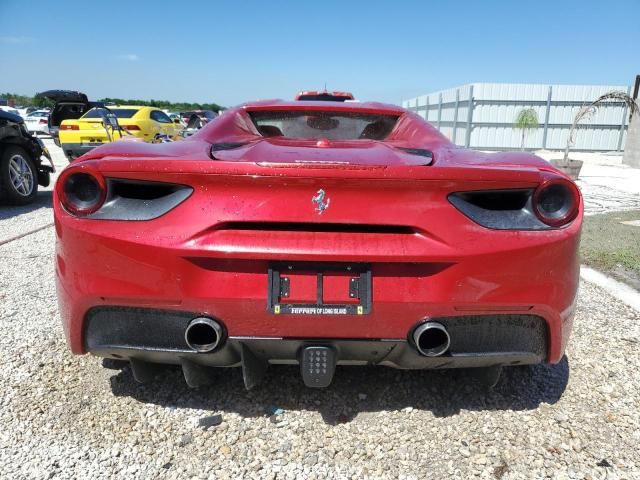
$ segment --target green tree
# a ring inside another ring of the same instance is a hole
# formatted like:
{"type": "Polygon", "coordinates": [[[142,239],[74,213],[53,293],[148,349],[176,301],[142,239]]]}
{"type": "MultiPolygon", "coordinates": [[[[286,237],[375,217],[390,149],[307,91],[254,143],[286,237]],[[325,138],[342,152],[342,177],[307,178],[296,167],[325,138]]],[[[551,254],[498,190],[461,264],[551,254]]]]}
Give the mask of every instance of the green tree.
{"type": "Polygon", "coordinates": [[[532,108],[526,108],[519,111],[515,122],[514,127],[522,130],[521,139],[521,150],[524,150],[525,140],[526,134],[529,130],[538,128],[539,124],[538,117],[536,111],[532,108]]]}
{"type": "Polygon", "coordinates": [[[107,104],[126,105],[133,105],[148,106],[175,111],[200,110],[211,110],[218,111],[223,110],[226,108],[215,103],[200,103],[178,102],[172,102],[165,100],[157,100],[153,99],[149,100],[113,98],[108,97],[98,100],[107,104]]]}
{"type": "Polygon", "coordinates": [[[37,96],[32,99],[32,106],[39,107],[37,108],[42,108],[46,107],[51,108],[54,106],[54,102],[51,100],[47,98],[41,96],[37,96]]]}
{"type": "Polygon", "coordinates": [[[22,106],[32,106],[32,98],[27,96],[15,94],[16,93],[0,93],[0,98],[7,100],[13,100],[15,103],[15,105],[22,106]]]}

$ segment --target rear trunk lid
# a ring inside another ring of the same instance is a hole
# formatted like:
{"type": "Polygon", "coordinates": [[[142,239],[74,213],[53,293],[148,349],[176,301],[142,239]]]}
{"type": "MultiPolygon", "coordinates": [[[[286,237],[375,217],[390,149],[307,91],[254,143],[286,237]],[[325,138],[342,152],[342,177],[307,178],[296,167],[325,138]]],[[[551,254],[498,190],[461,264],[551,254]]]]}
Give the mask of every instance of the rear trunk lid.
{"type": "Polygon", "coordinates": [[[108,142],[108,137],[101,118],[90,118],[86,119],[65,119],[61,125],[59,135],[61,143],[65,143],[100,144],[108,142]],[[70,131],[64,128],[73,126],[78,128],[70,131]]]}
{"type": "Polygon", "coordinates": [[[49,90],[37,94],[36,97],[43,97],[55,102],[55,103],[49,115],[49,131],[56,143],[59,143],[58,138],[60,124],[65,120],[70,119],[76,119],[80,117],[89,110],[96,106],[103,106],[103,102],[90,102],[85,94],[81,92],[68,90],[49,90]]]}
{"type": "Polygon", "coordinates": [[[50,90],[36,94],[36,97],[43,97],[57,103],[62,101],[66,102],[83,103],[88,103],[88,99],[86,94],[77,91],[65,90],[50,90]]]}
{"type": "MultiPolygon", "coordinates": [[[[94,146],[109,143],[110,141],[120,139],[121,135],[117,130],[113,131],[110,127],[108,133],[104,126],[102,118],[82,118],[73,120],[65,120],[61,126],[59,135],[61,143],[73,143],[90,144],[94,146]],[[77,129],[71,130],[64,130],[68,126],[77,126],[77,129]]],[[[133,119],[126,118],[119,121],[120,125],[126,128],[136,123],[133,119]]]]}

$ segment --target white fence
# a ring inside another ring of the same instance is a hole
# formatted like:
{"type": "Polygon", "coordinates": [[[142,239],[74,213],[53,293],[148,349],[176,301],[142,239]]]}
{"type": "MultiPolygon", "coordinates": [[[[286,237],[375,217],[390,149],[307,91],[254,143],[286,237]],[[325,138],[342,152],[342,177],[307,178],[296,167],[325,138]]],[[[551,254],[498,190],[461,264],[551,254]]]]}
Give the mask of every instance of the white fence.
{"type": "MultiPolygon", "coordinates": [[[[513,127],[517,116],[524,107],[536,109],[539,121],[539,128],[527,132],[525,144],[527,150],[547,149],[560,150],[565,148],[569,131],[575,115],[582,106],[590,103],[601,95],[612,90],[620,90],[630,93],[630,87],[622,86],[555,85],[474,83],[402,101],[403,107],[416,112],[431,123],[456,144],[480,150],[506,150],[519,149],[521,144],[521,131],[513,127]]],[[[581,122],[573,151],[623,151],[628,123],[628,112],[622,103],[605,103],[591,119],[581,122]]]]}

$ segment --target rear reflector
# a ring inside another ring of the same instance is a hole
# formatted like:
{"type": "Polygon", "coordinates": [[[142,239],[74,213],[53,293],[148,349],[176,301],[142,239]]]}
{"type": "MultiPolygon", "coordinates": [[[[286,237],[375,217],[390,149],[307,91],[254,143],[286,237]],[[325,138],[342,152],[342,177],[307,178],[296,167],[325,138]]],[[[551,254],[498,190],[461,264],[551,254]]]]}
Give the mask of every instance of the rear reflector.
{"type": "Polygon", "coordinates": [[[77,125],[60,125],[60,130],[79,130],[79,126],[77,125]]]}
{"type": "Polygon", "coordinates": [[[121,125],[121,127],[127,130],[132,131],[137,131],[141,130],[139,126],[137,125],[121,125]]]}

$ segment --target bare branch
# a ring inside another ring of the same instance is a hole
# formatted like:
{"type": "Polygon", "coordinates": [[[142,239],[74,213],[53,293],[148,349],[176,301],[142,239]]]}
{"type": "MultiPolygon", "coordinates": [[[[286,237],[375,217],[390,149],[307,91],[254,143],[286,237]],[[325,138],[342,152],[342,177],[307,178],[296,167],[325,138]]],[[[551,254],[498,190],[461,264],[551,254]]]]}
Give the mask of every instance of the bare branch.
{"type": "Polygon", "coordinates": [[[595,114],[600,106],[604,104],[612,105],[621,104],[629,109],[631,115],[638,113],[640,108],[633,98],[623,91],[611,91],[602,95],[591,103],[580,108],[575,117],[570,130],[565,151],[564,160],[567,161],[570,147],[575,144],[577,130],[581,121],[586,120],[590,120],[595,114]]]}

